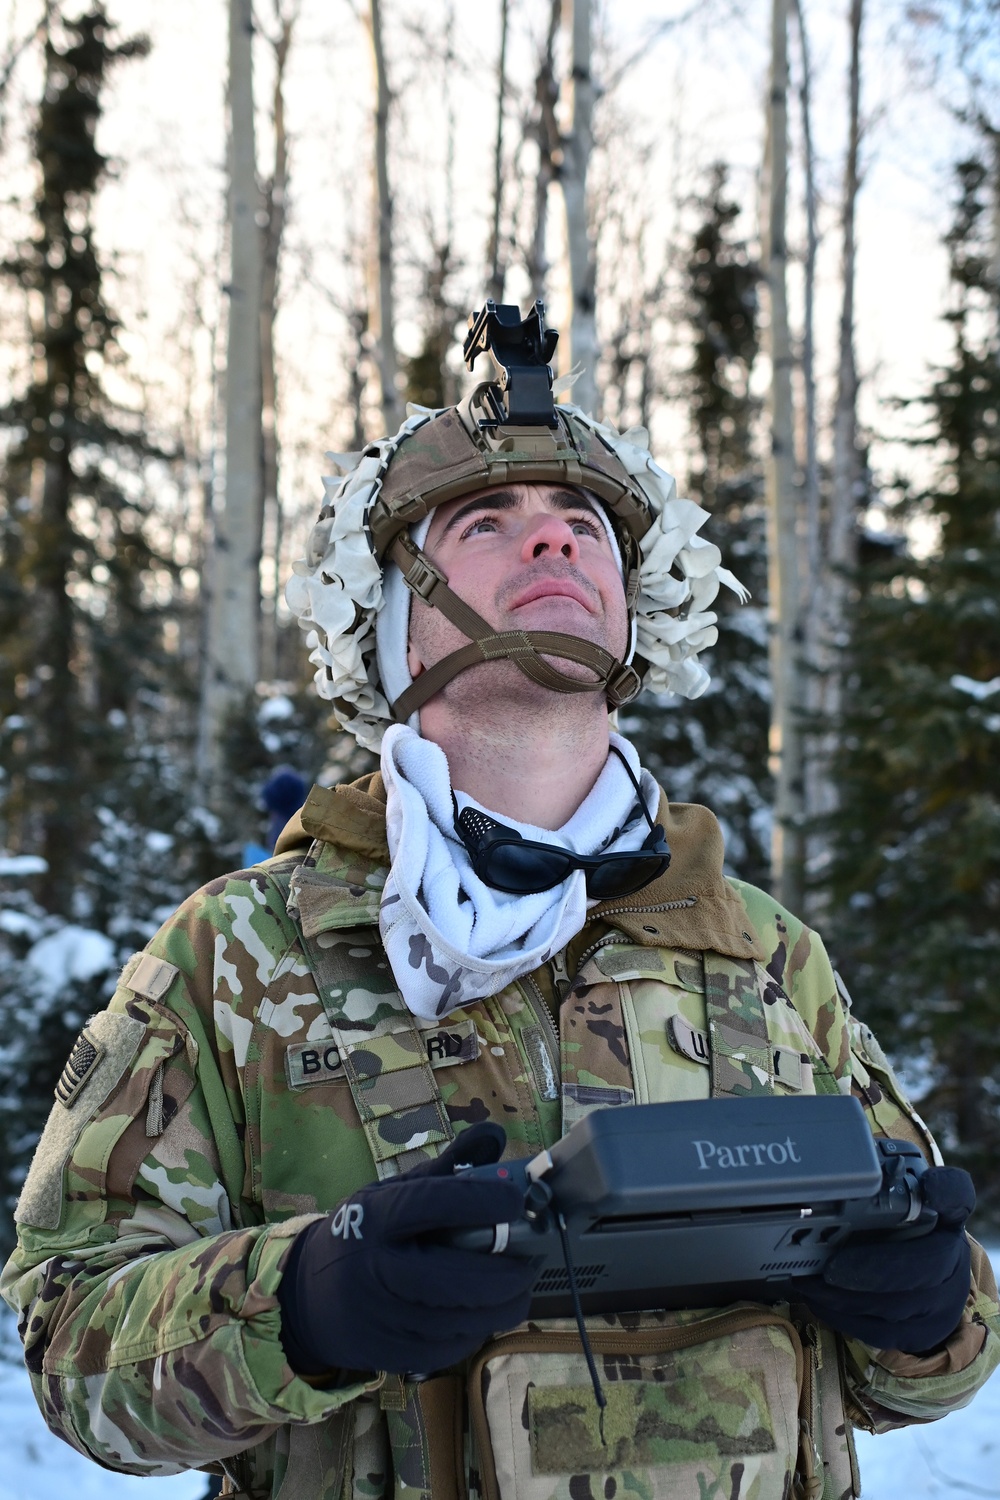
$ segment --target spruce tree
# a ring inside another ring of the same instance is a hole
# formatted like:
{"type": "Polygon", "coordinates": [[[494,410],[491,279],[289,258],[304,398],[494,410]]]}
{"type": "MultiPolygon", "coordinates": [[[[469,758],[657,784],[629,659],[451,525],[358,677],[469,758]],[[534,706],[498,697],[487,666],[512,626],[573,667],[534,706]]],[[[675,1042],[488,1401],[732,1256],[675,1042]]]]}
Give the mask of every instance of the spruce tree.
{"type": "Polygon", "coordinates": [[[1000,995],[1000,602],[1000,338],[997,282],[991,268],[989,172],[975,156],[957,167],[957,201],[949,248],[954,351],[948,366],[936,372],[924,399],[926,427],[922,440],[930,481],[900,493],[888,509],[899,530],[919,517],[923,535],[936,538],[929,554],[883,548],[862,567],[849,656],[842,752],[836,769],[841,795],[830,884],[833,940],[845,977],[863,998],[864,1016],[903,1065],[952,1161],[969,1166],[979,1186],[981,1206],[994,1216],[1000,1208],[1000,995]]]}
{"type": "Polygon", "coordinates": [[[191,804],[184,740],[187,693],[180,661],[164,649],[164,624],[174,571],[167,543],[158,543],[151,461],[168,457],[147,435],[144,414],[115,405],[106,372],[123,358],[93,230],[93,204],[107,165],[94,140],[107,76],[113,65],[146,52],[142,38],[115,43],[108,15],[97,6],[71,22],[50,11],[45,40],[44,86],[33,137],[38,182],[31,235],[0,264],[0,272],[24,293],[31,323],[33,363],[27,384],[0,413],[5,463],[0,485],[0,830],[3,912],[0,921],[0,1197],[10,1202],[52,1100],[53,1085],[81,1023],[105,1003],[117,966],[153,933],[162,914],[212,870],[212,825],[191,804]]]}
{"type": "Polygon", "coordinates": [[[7,847],[39,854],[47,863],[36,892],[46,910],[69,915],[90,828],[88,787],[101,780],[118,755],[126,716],[142,687],[153,688],[162,631],[145,586],[157,561],[143,528],[150,503],[135,481],[151,449],[134,414],[117,411],[106,394],[104,368],[116,359],[116,320],[107,303],[91,223],[92,202],[106,165],[94,142],[103,85],[113,62],[146,50],[139,40],[111,46],[107,16],[97,9],[64,26],[68,45],[58,47],[51,23],[45,47],[45,85],[34,138],[39,174],[34,236],[1,266],[27,293],[33,308],[33,374],[28,387],[0,416],[11,437],[4,480],[3,559],[6,586],[0,628],[0,708],[18,727],[5,748],[6,790],[4,813],[7,847]]]}
{"type": "Polygon", "coordinates": [[[622,729],[636,741],[647,767],[661,779],[673,800],[703,802],[718,814],[726,835],[727,863],[734,872],[755,883],[766,882],[769,865],[769,804],[771,792],[767,769],[769,706],[766,623],[766,565],[762,475],[754,440],[759,405],[749,386],[758,349],[757,318],[758,269],[736,229],[741,209],[728,192],[726,166],[714,166],[706,191],[694,202],[698,217],[685,266],[685,313],[691,333],[691,354],[681,391],[690,412],[693,458],[686,492],[713,515],[702,533],[722,549],[724,561],[751,590],[752,602],[743,606],[724,588],[714,606],[719,616],[719,641],[704,658],[713,678],[706,695],[692,702],[669,696],[625,710],[622,729]]]}

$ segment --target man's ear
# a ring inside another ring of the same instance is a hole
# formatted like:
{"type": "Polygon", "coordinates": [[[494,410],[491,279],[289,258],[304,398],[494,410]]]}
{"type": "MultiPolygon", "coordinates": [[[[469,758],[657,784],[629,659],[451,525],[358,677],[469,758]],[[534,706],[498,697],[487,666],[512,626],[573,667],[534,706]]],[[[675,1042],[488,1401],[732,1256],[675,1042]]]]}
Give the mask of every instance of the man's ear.
{"type": "Polygon", "coordinates": [[[420,659],[416,648],[410,639],[407,648],[407,666],[411,677],[414,681],[425,669],[424,665],[420,659]]]}

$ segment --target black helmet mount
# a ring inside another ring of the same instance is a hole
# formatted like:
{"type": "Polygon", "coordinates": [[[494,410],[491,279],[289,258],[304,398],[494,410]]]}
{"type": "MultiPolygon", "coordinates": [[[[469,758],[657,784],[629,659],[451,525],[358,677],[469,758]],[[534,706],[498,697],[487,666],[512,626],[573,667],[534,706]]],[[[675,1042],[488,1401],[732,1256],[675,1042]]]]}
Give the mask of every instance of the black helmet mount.
{"type": "Polygon", "coordinates": [[[558,421],[553,400],[551,360],[558,342],[558,331],[545,326],[543,301],[537,299],[529,313],[523,320],[517,306],[487,300],[483,309],[470,315],[469,331],[463,346],[463,356],[470,370],[481,353],[490,353],[497,370],[497,379],[486,386],[484,394],[493,418],[481,421],[480,426],[541,426],[555,428],[558,421]]]}

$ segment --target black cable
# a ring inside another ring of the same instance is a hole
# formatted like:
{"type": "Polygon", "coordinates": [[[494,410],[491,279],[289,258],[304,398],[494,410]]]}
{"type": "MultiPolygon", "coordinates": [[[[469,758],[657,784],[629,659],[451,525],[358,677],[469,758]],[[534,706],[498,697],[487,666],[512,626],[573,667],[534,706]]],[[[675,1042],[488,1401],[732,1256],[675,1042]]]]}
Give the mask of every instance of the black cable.
{"type": "Polygon", "coordinates": [[[607,1400],[602,1388],[586,1329],[569,1244],[565,1220],[562,1213],[556,1213],[555,1218],[560,1237],[563,1255],[576,1322],[592,1382],[595,1398],[599,1411],[599,1432],[602,1446],[607,1447],[604,1429],[604,1415],[607,1404],[607,1400]]]}
{"type": "Polygon", "coordinates": [[[651,831],[655,831],[655,825],[646,805],[645,799],[639,782],[636,778],[626,757],[617,746],[609,745],[610,752],[615,754],[621,762],[632,785],[636,792],[639,809],[648,824],[651,831]]]}

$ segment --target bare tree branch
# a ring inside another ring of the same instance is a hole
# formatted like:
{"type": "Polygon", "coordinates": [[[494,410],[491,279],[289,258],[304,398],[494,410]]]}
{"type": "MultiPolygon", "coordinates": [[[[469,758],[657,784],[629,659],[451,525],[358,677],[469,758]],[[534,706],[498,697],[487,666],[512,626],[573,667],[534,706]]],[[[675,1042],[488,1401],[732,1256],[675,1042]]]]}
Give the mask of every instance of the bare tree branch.
{"type": "Polygon", "coordinates": [[[610,91],[618,85],[633,66],[644,60],[662,38],[683,25],[705,9],[703,3],[695,3],[680,15],[662,20],[649,27],[640,43],[606,78],[604,84],[605,91],[610,91]]]}

